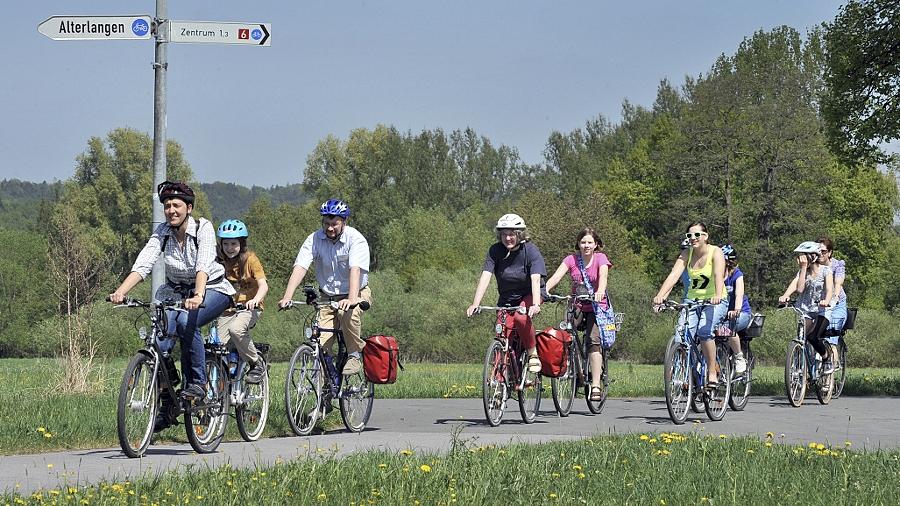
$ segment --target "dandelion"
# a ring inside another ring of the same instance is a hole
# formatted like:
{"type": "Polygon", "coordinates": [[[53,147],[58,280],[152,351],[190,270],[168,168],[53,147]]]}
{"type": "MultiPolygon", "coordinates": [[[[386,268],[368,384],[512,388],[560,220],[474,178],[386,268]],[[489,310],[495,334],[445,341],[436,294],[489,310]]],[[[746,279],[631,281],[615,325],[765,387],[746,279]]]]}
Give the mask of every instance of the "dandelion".
{"type": "Polygon", "coordinates": [[[381,469],[385,469],[387,466],[387,464],[383,463],[379,463],[378,466],[381,469]]]}
{"type": "Polygon", "coordinates": [[[851,441],[848,440],[844,442],[845,447],[850,448],[852,445],[851,441]]]}
{"type": "Polygon", "coordinates": [[[648,435],[644,434],[641,434],[640,436],[640,440],[645,441],[646,441],[650,439],[648,435]]]}
{"type": "Polygon", "coordinates": [[[752,449],[748,449],[747,452],[748,454],[752,454],[756,452],[752,449]]]}
{"type": "Polygon", "coordinates": [[[579,471],[583,469],[581,465],[576,464],[572,466],[573,471],[574,470],[578,470],[579,471]]]}
{"type": "Polygon", "coordinates": [[[560,476],[560,474],[555,472],[550,475],[554,478],[559,478],[560,476]]]}
{"type": "Polygon", "coordinates": [[[772,447],[772,443],[771,442],[767,442],[766,441],[765,446],[768,448],[772,447]]]}
{"type": "Polygon", "coordinates": [[[43,432],[43,437],[48,439],[53,437],[51,432],[46,432],[44,434],[43,432]]]}
{"type": "Polygon", "coordinates": [[[584,479],[586,475],[584,473],[580,473],[576,476],[580,479],[584,479]]]}
{"type": "Polygon", "coordinates": [[[555,493],[550,493],[549,496],[550,499],[557,499],[558,497],[559,496],[555,493]]]}
{"type": "Polygon", "coordinates": [[[648,440],[648,443],[652,444],[657,442],[657,440],[656,438],[652,438],[648,440]]]}
{"type": "Polygon", "coordinates": [[[53,489],[48,492],[51,495],[56,496],[60,495],[60,491],[56,490],[57,489],[53,489]]]}
{"type": "Polygon", "coordinates": [[[46,432],[46,428],[42,426],[37,428],[37,432],[42,433],[46,432]]]}
{"type": "Polygon", "coordinates": [[[51,469],[55,466],[51,463],[49,464],[47,464],[47,468],[50,469],[51,469]]]}
{"type": "Polygon", "coordinates": [[[318,494],[317,499],[318,501],[322,502],[326,500],[327,498],[327,497],[326,493],[322,492],[318,494]]]}
{"type": "Polygon", "coordinates": [[[405,449],[401,451],[400,454],[405,456],[409,456],[413,455],[414,452],[412,450],[408,449],[405,449]]]}
{"type": "Polygon", "coordinates": [[[723,440],[727,438],[727,435],[723,434],[719,434],[719,439],[723,439],[723,440]]]}
{"type": "Polygon", "coordinates": [[[775,438],[774,437],[774,433],[772,432],[766,432],[765,437],[769,439],[775,438]]]}
{"type": "Polygon", "coordinates": [[[424,473],[428,473],[432,471],[432,467],[426,464],[422,464],[420,467],[420,470],[424,473]]]}

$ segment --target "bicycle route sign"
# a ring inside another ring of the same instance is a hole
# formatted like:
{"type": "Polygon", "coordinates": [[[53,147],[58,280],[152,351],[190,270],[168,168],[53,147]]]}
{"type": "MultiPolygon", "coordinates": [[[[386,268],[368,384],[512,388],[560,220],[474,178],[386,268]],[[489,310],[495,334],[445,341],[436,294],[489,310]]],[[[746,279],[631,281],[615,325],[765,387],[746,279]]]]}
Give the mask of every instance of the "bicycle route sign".
{"type": "Polygon", "coordinates": [[[148,15],[135,15],[131,16],[53,16],[38,25],[38,32],[54,40],[137,40],[150,39],[152,35],[151,30],[152,17],[148,15]]]}
{"type": "Polygon", "coordinates": [[[271,25],[266,23],[217,22],[201,21],[177,21],[171,20],[162,24],[160,28],[161,37],[168,42],[179,43],[212,43],[266,46],[271,46],[271,25]]]}

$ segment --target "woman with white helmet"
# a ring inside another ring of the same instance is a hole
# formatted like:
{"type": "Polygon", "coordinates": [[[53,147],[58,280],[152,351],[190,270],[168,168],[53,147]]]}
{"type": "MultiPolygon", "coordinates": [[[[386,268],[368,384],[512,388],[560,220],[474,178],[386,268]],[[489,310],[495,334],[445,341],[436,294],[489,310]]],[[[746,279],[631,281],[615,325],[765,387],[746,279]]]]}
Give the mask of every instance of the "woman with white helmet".
{"type": "Polygon", "coordinates": [[[823,245],[815,241],[807,241],[800,244],[794,251],[797,255],[798,273],[789,284],[784,293],[779,299],[779,303],[786,303],[794,292],[800,292],[796,302],[798,308],[804,311],[808,317],[805,321],[807,339],[814,348],[823,358],[825,365],[824,375],[830,373],[833,368],[831,348],[823,338],[825,331],[830,323],[826,314],[833,294],[833,278],[831,269],[827,264],[828,258],[822,254],[823,245]]]}
{"type": "Polygon", "coordinates": [[[531,318],[540,312],[541,294],[541,284],[547,274],[544,260],[538,248],[530,241],[525,222],[519,215],[510,213],[502,216],[495,227],[498,241],[489,248],[476,289],[472,304],[467,308],[467,316],[472,316],[477,310],[487,289],[492,276],[496,276],[499,295],[497,306],[527,306],[527,314],[513,313],[513,324],[521,344],[527,351],[529,357],[528,366],[529,371],[535,373],[540,371],[541,365],[536,348],[534,325],[531,318]]]}

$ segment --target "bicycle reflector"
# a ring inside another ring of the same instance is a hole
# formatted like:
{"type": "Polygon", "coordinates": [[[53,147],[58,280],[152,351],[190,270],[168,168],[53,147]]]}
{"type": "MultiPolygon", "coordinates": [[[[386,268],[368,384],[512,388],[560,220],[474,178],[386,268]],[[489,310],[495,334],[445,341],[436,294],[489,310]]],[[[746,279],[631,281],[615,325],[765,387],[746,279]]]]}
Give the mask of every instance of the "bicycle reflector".
{"type": "Polygon", "coordinates": [[[495,327],[495,331],[497,334],[501,334],[503,330],[503,326],[501,323],[497,323],[495,327]]]}
{"type": "Polygon", "coordinates": [[[312,330],[310,327],[306,327],[305,330],[305,336],[308,340],[309,339],[312,337],[312,330]]]}

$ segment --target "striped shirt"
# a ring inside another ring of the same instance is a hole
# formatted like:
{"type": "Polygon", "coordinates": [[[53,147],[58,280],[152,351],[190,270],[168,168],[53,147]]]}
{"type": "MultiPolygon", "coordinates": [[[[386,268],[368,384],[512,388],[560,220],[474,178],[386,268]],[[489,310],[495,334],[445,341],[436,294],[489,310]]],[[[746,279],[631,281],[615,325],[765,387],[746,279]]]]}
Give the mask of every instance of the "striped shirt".
{"type": "Polygon", "coordinates": [[[151,273],[153,266],[162,253],[162,244],[166,242],[164,255],[166,283],[159,288],[155,296],[157,300],[164,300],[168,298],[180,298],[174,291],[174,285],[194,285],[197,272],[206,272],[208,276],[207,290],[213,290],[228,295],[234,294],[235,290],[225,277],[224,267],[216,261],[216,241],[212,223],[202,218],[198,221],[189,215],[184,244],[180,246],[175,236],[176,231],[166,223],[160,224],[153,233],[140,253],[132,267],[132,271],[138,273],[144,280],[151,273]]]}
{"type": "Polygon", "coordinates": [[[326,236],[324,230],[320,229],[309,235],[303,243],[293,265],[309,269],[310,265],[314,263],[316,277],[322,291],[330,296],[347,295],[349,290],[349,276],[351,267],[357,267],[361,269],[360,289],[367,287],[370,262],[370,253],[367,241],[363,235],[353,227],[345,226],[342,235],[334,242],[326,236]]]}

